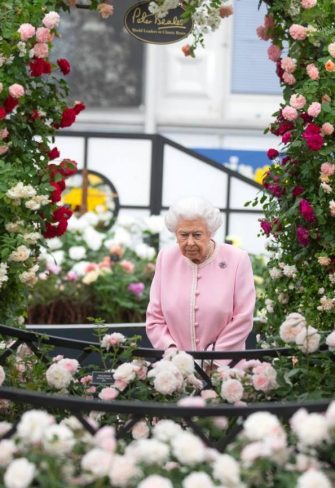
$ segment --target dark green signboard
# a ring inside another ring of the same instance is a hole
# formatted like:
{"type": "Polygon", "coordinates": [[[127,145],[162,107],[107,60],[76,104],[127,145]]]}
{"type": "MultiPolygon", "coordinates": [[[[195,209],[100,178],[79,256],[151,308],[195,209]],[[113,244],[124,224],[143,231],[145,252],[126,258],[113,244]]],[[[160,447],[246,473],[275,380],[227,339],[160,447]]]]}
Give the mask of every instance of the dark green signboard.
{"type": "Polygon", "coordinates": [[[180,7],[170,10],[165,17],[160,18],[153,14],[149,10],[149,5],[151,0],[146,0],[136,4],[129,8],[124,17],[124,23],[127,30],[134,37],[143,42],[157,44],[167,44],[176,42],[188,36],[192,28],[192,20],[185,22],[182,18],[184,10],[180,7]]]}

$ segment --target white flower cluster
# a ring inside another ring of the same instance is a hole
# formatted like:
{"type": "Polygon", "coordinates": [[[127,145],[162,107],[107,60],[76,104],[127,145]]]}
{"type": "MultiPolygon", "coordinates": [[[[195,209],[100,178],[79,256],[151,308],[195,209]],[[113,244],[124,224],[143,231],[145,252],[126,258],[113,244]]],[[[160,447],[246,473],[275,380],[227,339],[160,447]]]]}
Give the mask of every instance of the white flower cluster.
{"type": "Polygon", "coordinates": [[[35,188],[31,185],[24,185],[23,182],[18,182],[15,186],[10,188],[6,193],[7,197],[12,200],[15,205],[20,205],[22,200],[27,200],[25,203],[25,207],[31,210],[37,210],[46,204],[50,203],[49,197],[45,195],[37,195],[35,188]]]}
{"type": "Polygon", "coordinates": [[[149,5],[149,11],[158,18],[164,18],[169,12],[169,10],[177,8],[179,4],[179,0],[162,0],[161,2],[152,1],[149,5]]]}
{"type": "Polygon", "coordinates": [[[194,24],[194,30],[196,34],[206,34],[212,31],[215,31],[219,27],[221,20],[220,12],[220,8],[213,7],[211,0],[204,0],[196,9],[192,17],[194,24]]]}
{"type": "Polygon", "coordinates": [[[287,343],[295,343],[303,353],[312,353],[318,350],[320,342],[321,337],[317,330],[313,327],[307,325],[306,320],[301,314],[297,313],[292,313],[287,316],[285,320],[281,325],[279,331],[280,336],[283,341],[287,343]]]}
{"type": "Polygon", "coordinates": [[[46,372],[46,379],[49,386],[57,390],[61,390],[65,391],[68,386],[70,385],[73,380],[73,375],[77,372],[79,368],[79,364],[77,360],[64,358],[61,356],[56,358],[56,362],[49,367],[46,372]]]}
{"type": "Polygon", "coordinates": [[[7,263],[1,262],[0,263],[0,289],[7,280],[8,282],[8,275],[7,270],[8,272],[8,267],[7,263]]]}

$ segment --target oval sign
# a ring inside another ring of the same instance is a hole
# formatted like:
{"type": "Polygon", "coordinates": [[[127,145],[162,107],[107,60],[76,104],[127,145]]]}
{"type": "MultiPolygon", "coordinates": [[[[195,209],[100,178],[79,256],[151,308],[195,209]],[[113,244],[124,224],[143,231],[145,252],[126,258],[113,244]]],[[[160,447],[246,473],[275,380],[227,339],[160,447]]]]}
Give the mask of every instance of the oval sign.
{"type": "Polygon", "coordinates": [[[134,5],[127,10],[124,19],[124,24],[128,32],[133,36],[142,42],[156,44],[167,44],[176,42],[188,36],[193,26],[191,19],[186,22],[181,18],[184,10],[181,6],[170,10],[164,18],[160,18],[150,12],[149,7],[151,0],[145,0],[134,5]]]}

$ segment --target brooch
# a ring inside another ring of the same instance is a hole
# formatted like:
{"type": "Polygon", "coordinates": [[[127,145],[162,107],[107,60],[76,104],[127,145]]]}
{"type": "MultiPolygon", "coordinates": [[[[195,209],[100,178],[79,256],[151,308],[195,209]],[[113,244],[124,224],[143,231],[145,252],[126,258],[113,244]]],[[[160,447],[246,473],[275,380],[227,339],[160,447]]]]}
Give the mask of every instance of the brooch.
{"type": "Polygon", "coordinates": [[[226,262],[223,261],[219,263],[219,267],[223,269],[227,267],[227,266],[226,262]]]}

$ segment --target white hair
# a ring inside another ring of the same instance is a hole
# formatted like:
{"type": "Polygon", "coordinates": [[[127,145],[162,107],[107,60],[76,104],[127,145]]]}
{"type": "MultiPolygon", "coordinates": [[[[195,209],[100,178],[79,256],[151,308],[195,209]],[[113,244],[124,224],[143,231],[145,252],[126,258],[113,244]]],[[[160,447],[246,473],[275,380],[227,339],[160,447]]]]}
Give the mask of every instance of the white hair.
{"type": "Polygon", "coordinates": [[[165,222],[169,231],[175,233],[179,222],[182,219],[190,220],[201,219],[205,222],[212,236],[222,224],[222,216],[218,208],[216,208],[207,200],[201,197],[186,197],[179,200],[170,207],[165,217],[165,222]]]}

